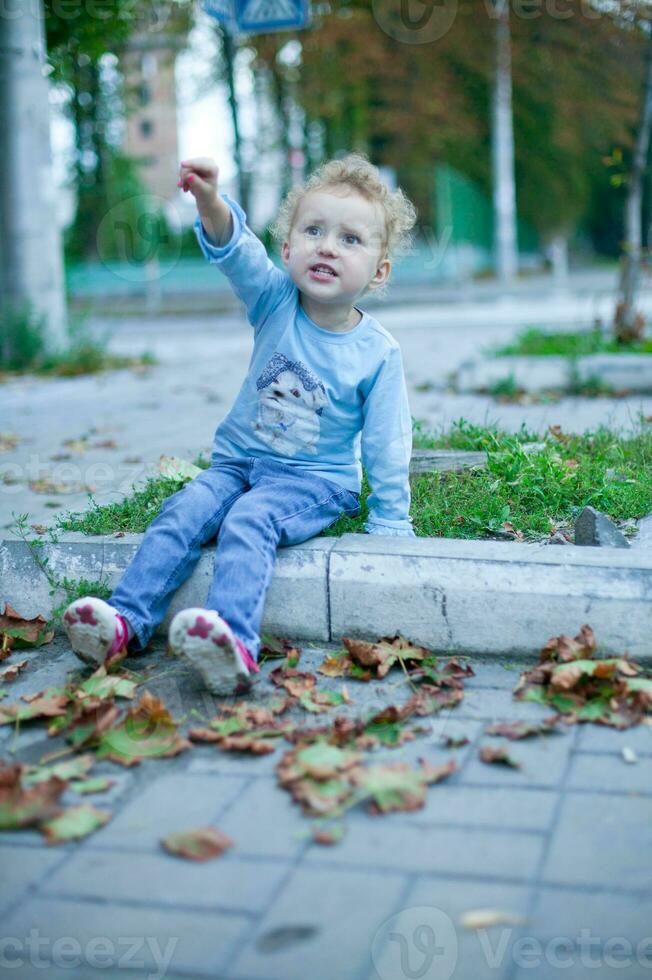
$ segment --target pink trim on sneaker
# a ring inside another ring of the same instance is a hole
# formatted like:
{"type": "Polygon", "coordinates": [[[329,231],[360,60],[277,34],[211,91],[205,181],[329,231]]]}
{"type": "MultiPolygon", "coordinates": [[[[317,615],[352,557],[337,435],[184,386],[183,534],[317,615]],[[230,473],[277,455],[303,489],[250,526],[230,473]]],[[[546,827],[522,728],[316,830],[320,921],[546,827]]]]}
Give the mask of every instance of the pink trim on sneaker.
{"type": "Polygon", "coordinates": [[[121,614],[116,613],[116,626],[115,637],[111,646],[107,654],[107,659],[111,658],[112,656],[121,652],[127,645],[129,641],[129,628],[126,619],[121,614]]]}
{"type": "Polygon", "coordinates": [[[255,673],[260,671],[260,667],[254,659],[247,648],[239,638],[235,637],[237,648],[244,663],[248,670],[255,673]]]}

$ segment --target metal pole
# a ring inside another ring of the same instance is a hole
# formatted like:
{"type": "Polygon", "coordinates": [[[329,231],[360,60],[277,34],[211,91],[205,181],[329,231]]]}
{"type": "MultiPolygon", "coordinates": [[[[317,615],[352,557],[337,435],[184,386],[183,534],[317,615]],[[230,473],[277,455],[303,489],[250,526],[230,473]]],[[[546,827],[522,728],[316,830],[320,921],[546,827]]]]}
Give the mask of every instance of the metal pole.
{"type": "Polygon", "coordinates": [[[516,202],[514,168],[514,149],[512,103],[511,58],[511,44],[508,0],[494,0],[494,13],[496,17],[494,81],[492,99],[492,152],[494,219],[494,261],[499,280],[508,285],[518,273],[517,232],[516,227],[516,202]]]}

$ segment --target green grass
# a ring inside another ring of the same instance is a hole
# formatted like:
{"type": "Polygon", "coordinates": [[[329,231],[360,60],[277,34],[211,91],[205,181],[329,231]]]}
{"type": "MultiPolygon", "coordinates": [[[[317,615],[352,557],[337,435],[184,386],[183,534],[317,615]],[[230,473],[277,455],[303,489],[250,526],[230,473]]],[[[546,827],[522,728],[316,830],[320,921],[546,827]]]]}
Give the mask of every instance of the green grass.
{"type": "Polygon", "coordinates": [[[487,352],[494,356],[509,356],[513,355],[534,356],[564,356],[573,358],[596,353],[652,353],[652,338],[643,339],[642,341],[625,345],[617,343],[612,337],[605,335],[600,328],[571,333],[563,332],[550,332],[537,328],[528,328],[520,333],[513,343],[497,348],[492,348],[487,352]]]}
{"type": "MultiPolygon", "coordinates": [[[[652,427],[642,424],[635,433],[623,435],[604,428],[582,435],[571,435],[559,440],[549,433],[542,436],[522,428],[517,434],[509,434],[492,427],[479,427],[460,419],[447,433],[424,432],[420,423],[415,422],[414,448],[440,448],[488,452],[488,468],[482,469],[421,475],[412,479],[412,514],[416,535],[461,538],[491,537],[508,520],[524,534],[525,540],[536,540],[548,535],[551,527],[570,526],[583,506],[591,505],[616,520],[638,519],[652,511],[652,427]],[[523,447],[526,442],[545,442],[543,451],[527,452],[523,447]]],[[[58,528],[92,534],[144,531],[158,513],[163,500],[183,486],[181,481],[153,478],[122,502],[100,506],[93,504],[85,513],[59,515],[58,528]]],[[[361,493],[361,514],[354,518],[343,517],[323,532],[323,537],[362,532],[368,513],[367,501],[369,487],[365,473],[361,493]]]]}
{"type": "Polygon", "coordinates": [[[469,538],[489,535],[499,529],[504,521],[509,521],[531,541],[546,536],[551,528],[571,524],[581,509],[589,504],[617,520],[640,518],[652,510],[652,429],[642,425],[636,433],[624,436],[602,427],[594,432],[557,439],[549,433],[542,437],[523,429],[513,436],[492,428],[477,427],[460,420],[449,435],[433,436],[426,434],[415,437],[415,445],[487,451],[488,469],[426,476],[412,482],[412,510],[416,533],[420,535],[469,538]],[[545,441],[545,448],[539,452],[527,452],[523,443],[545,441]]]}
{"type": "Polygon", "coordinates": [[[99,339],[91,335],[85,319],[72,316],[67,326],[67,336],[65,346],[54,354],[48,351],[46,324],[45,317],[36,313],[30,303],[19,307],[11,307],[4,311],[0,323],[0,378],[30,373],[48,376],[75,376],[131,367],[152,366],[155,362],[153,355],[147,352],[134,358],[109,353],[107,349],[107,338],[99,339]]]}

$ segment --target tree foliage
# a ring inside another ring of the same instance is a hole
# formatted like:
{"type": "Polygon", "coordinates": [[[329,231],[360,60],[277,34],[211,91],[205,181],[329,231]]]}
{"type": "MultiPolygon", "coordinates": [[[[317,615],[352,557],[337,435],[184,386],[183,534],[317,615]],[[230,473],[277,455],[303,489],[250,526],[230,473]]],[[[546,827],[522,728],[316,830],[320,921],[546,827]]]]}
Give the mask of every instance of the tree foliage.
{"type": "MultiPolygon", "coordinates": [[[[313,28],[296,34],[302,49],[298,96],[309,119],[319,121],[324,128],[326,156],[351,149],[365,149],[375,162],[391,165],[419,208],[421,223],[433,222],[432,170],[439,160],[457,168],[490,194],[490,91],[492,67],[493,8],[491,0],[460,0],[453,25],[441,38],[425,44],[399,42],[383,30],[377,15],[379,0],[332,0],[321,5],[313,28]]],[[[639,78],[643,70],[645,40],[631,11],[593,8],[586,0],[567,0],[562,4],[514,3],[511,12],[514,116],[518,211],[543,237],[573,230],[581,220],[589,221],[595,202],[618,192],[610,185],[604,161],[616,147],[630,148],[637,114],[639,78]]],[[[281,73],[274,38],[264,35],[253,39],[259,62],[281,73]]]]}
{"type": "MultiPolygon", "coordinates": [[[[112,124],[137,104],[137,93],[130,90],[118,69],[110,82],[107,78],[107,56],[113,55],[115,63],[124,52],[131,38],[138,36],[154,42],[168,33],[184,35],[190,25],[191,0],[166,0],[154,3],[143,0],[112,0],[108,3],[97,0],[72,5],[45,0],[44,12],[47,52],[52,81],[65,86],[69,93],[66,111],[74,127],[75,143],[73,170],[70,180],[77,193],[77,207],[75,217],[66,237],[66,253],[77,258],[94,257],[98,250],[98,232],[102,219],[114,203],[128,194],[144,193],[145,188],[139,178],[137,164],[123,155],[111,134],[112,124]]],[[[103,258],[113,254],[113,246],[103,240],[101,244],[103,258]]]]}

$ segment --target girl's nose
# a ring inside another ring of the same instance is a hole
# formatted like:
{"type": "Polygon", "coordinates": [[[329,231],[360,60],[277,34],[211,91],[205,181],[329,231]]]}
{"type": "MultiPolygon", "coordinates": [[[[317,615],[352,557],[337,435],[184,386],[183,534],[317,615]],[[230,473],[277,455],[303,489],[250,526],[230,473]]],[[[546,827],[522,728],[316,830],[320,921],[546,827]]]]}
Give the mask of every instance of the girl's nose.
{"type": "Polygon", "coordinates": [[[337,247],[335,237],[327,236],[322,241],[320,244],[320,251],[330,254],[336,253],[337,247]]]}

